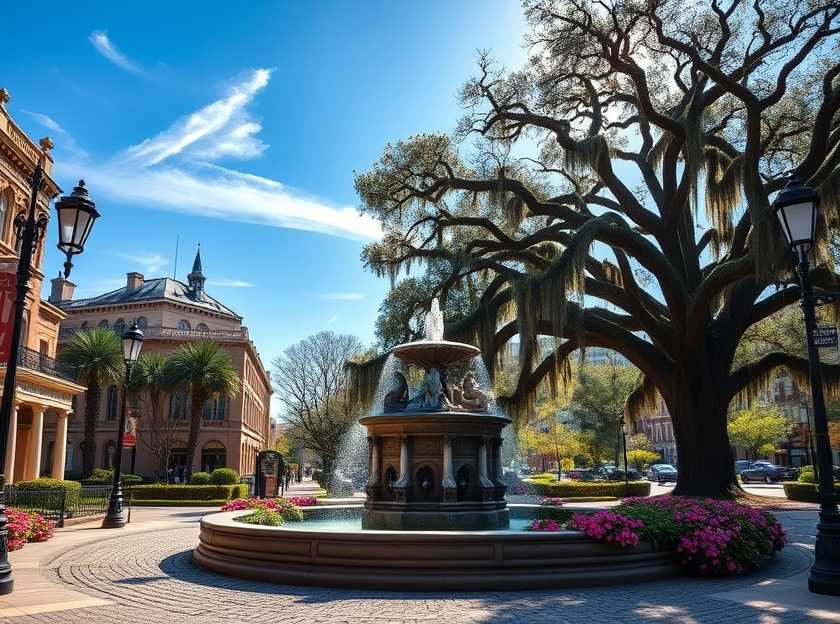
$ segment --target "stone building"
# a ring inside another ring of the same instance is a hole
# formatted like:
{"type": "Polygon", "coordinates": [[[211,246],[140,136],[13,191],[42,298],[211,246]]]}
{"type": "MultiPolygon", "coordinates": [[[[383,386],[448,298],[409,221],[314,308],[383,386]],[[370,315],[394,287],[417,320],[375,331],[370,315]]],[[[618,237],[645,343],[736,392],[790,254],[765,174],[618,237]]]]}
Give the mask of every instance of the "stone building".
{"type": "MultiPolygon", "coordinates": [[[[253,473],[257,453],[269,445],[270,431],[269,403],[272,390],[269,378],[241,317],[206,292],[200,251],[185,282],[167,277],[148,279],[138,272],[128,272],[125,287],[87,299],[73,300],[74,284],[60,278],[53,279],[50,300],[69,316],[60,327],[59,350],[79,328],[108,327],[121,335],[135,320],[145,335],[143,353],[154,352],[171,353],[189,341],[213,340],[229,353],[242,384],[242,391],[231,400],[215,395],[205,404],[199,441],[193,461],[194,470],[211,470],[218,467],[231,467],[244,475],[253,473]]],[[[111,465],[116,442],[122,388],[117,384],[103,389],[96,435],[96,465],[106,467],[111,465]]],[[[166,396],[163,408],[174,423],[171,468],[185,464],[190,405],[188,392],[182,390],[166,396]]],[[[124,468],[145,476],[161,476],[158,463],[148,445],[151,438],[142,403],[133,406],[138,428],[136,450],[122,461],[124,468]]],[[[68,473],[81,471],[81,444],[83,432],[84,396],[75,405],[78,425],[70,428],[71,453],[68,459],[68,473]]]]}
{"type": "Polygon", "coordinates": [[[650,441],[654,451],[658,452],[664,463],[677,464],[678,460],[677,448],[672,421],[666,404],[658,392],[655,407],[651,412],[646,411],[638,415],[633,422],[633,433],[644,433],[650,441]]]}
{"type": "MultiPolygon", "coordinates": [[[[73,373],[55,362],[59,324],[66,316],[61,309],[40,297],[45,246],[50,243],[49,228],[33,255],[30,281],[31,289],[27,299],[18,360],[17,385],[15,396],[15,412],[10,422],[5,468],[6,483],[36,478],[41,474],[62,475],[67,441],[68,416],[74,396],[83,391],[83,387],[73,382],[73,373]]],[[[6,104],[10,99],[7,91],[0,89],[0,278],[13,289],[13,282],[2,274],[13,274],[17,271],[18,246],[14,222],[16,214],[27,209],[30,196],[30,178],[39,159],[45,171],[45,186],[38,198],[37,206],[40,213],[50,218],[50,202],[61,191],[51,176],[53,161],[50,151],[52,143],[48,137],[35,144],[17,125],[6,110],[6,104]]],[[[11,331],[13,294],[9,299],[6,289],[0,313],[0,332],[11,331]]],[[[7,361],[0,363],[0,388],[3,382],[7,361]]]]}

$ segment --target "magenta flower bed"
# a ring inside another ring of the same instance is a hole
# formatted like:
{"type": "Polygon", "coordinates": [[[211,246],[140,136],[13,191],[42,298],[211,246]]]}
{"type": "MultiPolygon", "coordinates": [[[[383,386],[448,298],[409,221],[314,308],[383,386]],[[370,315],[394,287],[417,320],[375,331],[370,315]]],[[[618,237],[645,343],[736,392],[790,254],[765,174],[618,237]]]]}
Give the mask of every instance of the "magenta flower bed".
{"type": "Polygon", "coordinates": [[[45,542],[53,536],[54,528],[54,522],[46,520],[38,513],[11,508],[7,508],[6,513],[8,520],[8,531],[7,542],[9,551],[17,550],[23,547],[27,542],[45,542]]]}
{"type": "Polygon", "coordinates": [[[291,521],[299,521],[303,520],[303,515],[299,505],[294,503],[292,499],[279,498],[269,499],[265,499],[257,497],[252,497],[248,498],[240,498],[229,501],[222,506],[220,511],[232,511],[252,509],[261,509],[278,512],[282,515],[284,520],[291,521]]]}
{"type": "Polygon", "coordinates": [[[287,501],[299,507],[313,506],[317,504],[317,501],[315,497],[307,496],[303,497],[294,496],[290,497],[285,497],[287,501]]]}
{"type": "Polygon", "coordinates": [[[595,539],[614,543],[624,547],[637,545],[640,539],[639,531],[644,528],[644,523],[611,511],[600,511],[594,514],[577,514],[573,516],[569,524],[569,528],[578,530],[595,539]]]}
{"type": "Polygon", "coordinates": [[[528,530],[535,531],[545,531],[550,532],[562,530],[563,528],[562,524],[556,520],[552,519],[537,519],[532,521],[531,525],[528,528],[528,530]]]}

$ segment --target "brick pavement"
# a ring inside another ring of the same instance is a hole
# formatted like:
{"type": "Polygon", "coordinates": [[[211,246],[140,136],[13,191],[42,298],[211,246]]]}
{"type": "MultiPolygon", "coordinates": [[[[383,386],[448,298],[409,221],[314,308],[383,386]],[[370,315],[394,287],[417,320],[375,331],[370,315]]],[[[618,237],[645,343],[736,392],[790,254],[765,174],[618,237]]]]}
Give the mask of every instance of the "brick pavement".
{"type": "Polygon", "coordinates": [[[41,573],[47,579],[91,597],[108,601],[107,605],[39,614],[7,619],[10,624],[136,622],[190,624],[248,622],[300,623],[451,624],[482,622],[523,624],[528,623],[662,622],[739,624],[743,623],[780,624],[824,621],[817,612],[749,607],[743,601],[722,599],[719,594],[747,589],[759,583],[801,575],[810,566],[814,512],[780,512],[793,544],[761,572],[743,577],[714,580],[682,578],[630,586],[547,591],[470,593],[462,592],[401,593],[281,586],[224,577],[193,566],[190,552],[197,540],[195,519],[158,523],[154,531],[127,534],[103,533],[100,540],[57,552],[42,562],[41,573]]]}

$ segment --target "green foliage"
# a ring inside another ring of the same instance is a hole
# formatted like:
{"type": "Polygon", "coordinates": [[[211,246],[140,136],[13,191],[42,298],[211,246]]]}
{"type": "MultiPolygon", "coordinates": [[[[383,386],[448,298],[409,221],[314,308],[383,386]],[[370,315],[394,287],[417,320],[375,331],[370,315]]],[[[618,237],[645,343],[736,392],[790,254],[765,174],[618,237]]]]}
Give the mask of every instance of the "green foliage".
{"type": "Polygon", "coordinates": [[[675,520],[673,511],[670,507],[651,504],[623,504],[616,508],[616,512],[627,517],[642,521],[645,526],[639,531],[643,540],[669,544],[676,542],[681,533],[680,524],[675,520]]]}
{"type": "Polygon", "coordinates": [[[225,503],[227,499],[200,500],[188,499],[132,499],[132,506],[141,507],[219,507],[225,503]]]}
{"type": "Polygon", "coordinates": [[[565,481],[532,480],[527,482],[539,496],[567,498],[582,497],[597,497],[608,496],[612,497],[635,496],[649,496],[652,483],[645,481],[633,481],[629,483],[626,491],[624,482],[599,482],[565,481]]]}
{"type": "Polygon", "coordinates": [[[75,368],[77,379],[84,385],[103,385],[119,381],[123,378],[125,367],[120,339],[111,329],[97,327],[76,331],[69,342],[59,353],[59,359],[75,368]]]}
{"type": "Polygon", "coordinates": [[[638,470],[644,470],[644,469],[660,459],[660,454],[654,451],[642,449],[631,449],[627,451],[627,460],[629,464],[638,470]]]}
{"type": "Polygon", "coordinates": [[[801,468],[798,480],[799,483],[815,484],[817,483],[815,471],[813,466],[808,465],[801,468]]]}
{"type": "MultiPolygon", "coordinates": [[[[111,484],[113,480],[113,469],[95,468],[92,472],[90,477],[84,481],[87,484],[111,484]]],[[[125,473],[121,473],[121,481],[123,484],[134,483],[142,483],[143,479],[141,476],[135,474],[125,473]]]]}
{"type": "Polygon", "coordinates": [[[282,526],[284,519],[280,512],[263,508],[257,508],[251,514],[237,518],[238,521],[249,524],[268,526],[282,526]]]}
{"type": "Polygon", "coordinates": [[[216,468],[210,475],[210,482],[215,485],[227,485],[239,483],[240,478],[238,474],[234,469],[228,468],[216,468]]]}
{"type": "Polygon", "coordinates": [[[326,489],[327,483],[327,477],[322,469],[314,469],[312,473],[312,478],[322,489],[326,489]]]}
{"type": "Polygon", "coordinates": [[[48,477],[41,477],[34,480],[16,482],[11,486],[13,489],[21,491],[32,490],[57,491],[64,490],[65,494],[65,509],[72,510],[78,505],[80,499],[81,485],[78,481],[70,481],[50,478],[48,477]]]}
{"type": "Polygon", "coordinates": [[[784,482],[782,485],[787,499],[796,501],[816,503],[820,502],[819,493],[815,484],[795,482],[784,482]]]}
{"type": "Polygon", "coordinates": [[[783,414],[779,408],[774,406],[760,406],[752,409],[742,410],[732,415],[728,422],[728,433],[730,441],[733,445],[744,447],[750,454],[751,458],[756,458],[763,452],[768,450],[768,446],[785,439],[793,426],[793,422],[783,414]]]}
{"type": "Polygon", "coordinates": [[[131,489],[132,500],[164,500],[195,501],[225,501],[246,496],[248,492],[248,484],[222,485],[184,485],[151,484],[134,486],[131,489]]]}
{"type": "Polygon", "coordinates": [[[627,436],[627,447],[628,451],[633,450],[646,450],[650,451],[653,450],[653,446],[646,434],[642,433],[638,433],[627,436]]]}
{"type": "Polygon", "coordinates": [[[201,472],[196,472],[191,475],[190,480],[191,485],[211,485],[211,476],[208,472],[201,472]]]}

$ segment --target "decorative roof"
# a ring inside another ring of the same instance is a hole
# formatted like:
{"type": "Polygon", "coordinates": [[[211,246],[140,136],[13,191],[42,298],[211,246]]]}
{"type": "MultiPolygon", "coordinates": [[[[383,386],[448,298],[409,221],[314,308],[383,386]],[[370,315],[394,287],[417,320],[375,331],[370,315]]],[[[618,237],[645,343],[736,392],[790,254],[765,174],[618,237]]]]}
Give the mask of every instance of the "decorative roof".
{"type": "MultiPolygon", "coordinates": [[[[146,280],[138,287],[130,292],[126,286],[110,292],[90,298],[60,302],[59,307],[67,312],[76,311],[88,308],[146,302],[157,300],[163,300],[178,304],[194,306],[216,313],[233,317],[241,320],[241,317],[202,290],[196,291],[180,281],[170,278],[157,278],[146,280]]],[[[196,257],[196,261],[200,263],[200,259],[196,257]]]]}

